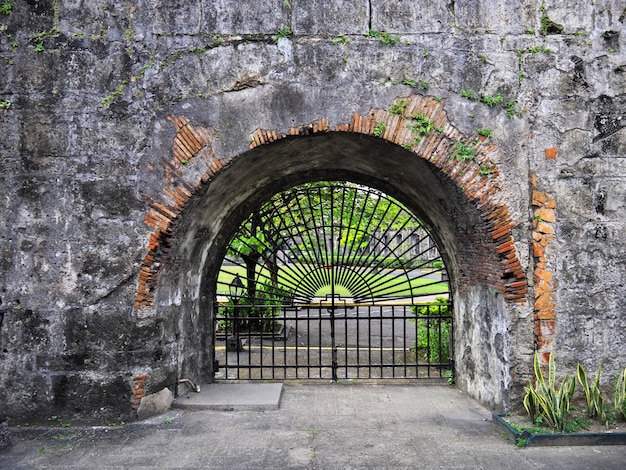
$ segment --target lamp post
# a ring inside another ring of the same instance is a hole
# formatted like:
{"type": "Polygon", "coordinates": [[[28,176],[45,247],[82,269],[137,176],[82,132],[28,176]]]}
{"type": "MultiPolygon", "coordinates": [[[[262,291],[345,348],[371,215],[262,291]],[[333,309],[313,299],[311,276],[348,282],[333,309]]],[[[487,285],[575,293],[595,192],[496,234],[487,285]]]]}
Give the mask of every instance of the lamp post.
{"type": "Polygon", "coordinates": [[[227,352],[236,352],[243,351],[243,346],[241,343],[239,336],[239,309],[238,304],[243,294],[244,288],[243,282],[237,274],[229,285],[229,297],[233,304],[234,323],[231,336],[227,340],[227,352]]]}

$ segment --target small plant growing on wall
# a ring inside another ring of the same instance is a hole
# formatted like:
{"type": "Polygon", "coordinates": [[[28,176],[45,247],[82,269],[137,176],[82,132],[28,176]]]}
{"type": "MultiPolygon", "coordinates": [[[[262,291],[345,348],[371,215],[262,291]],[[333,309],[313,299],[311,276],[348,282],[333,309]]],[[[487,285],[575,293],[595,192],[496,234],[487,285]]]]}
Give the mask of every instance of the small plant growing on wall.
{"type": "Polygon", "coordinates": [[[411,131],[415,133],[412,139],[412,141],[405,144],[405,148],[410,148],[414,145],[418,145],[423,136],[427,135],[431,131],[435,130],[439,132],[443,132],[445,130],[443,128],[435,127],[433,120],[421,113],[416,113],[411,116],[411,121],[407,124],[411,131]]]}
{"type": "Polygon", "coordinates": [[[373,135],[377,137],[381,137],[383,134],[386,128],[386,123],[383,121],[378,121],[373,131],[373,135]]]}
{"type": "MultiPolygon", "coordinates": [[[[500,105],[505,111],[507,115],[510,119],[517,114],[515,107],[517,103],[515,100],[504,101],[502,94],[488,95],[477,95],[475,91],[471,88],[460,91],[460,96],[469,100],[480,102],[490,107],[494,107],[500,105]]],[[[469,116],[474,118],[474,113],[469,116]]]]}
{"type": "Polygon", "coordinates": [[[480,171],[478,172],[482,175],[487,176],[493,174],[495,170],[494,169],[493,165],[489,164],[481,164],[479,165],[480,171]]]}
{"type": "Polygon", "coordinates": [[[10,16],[12,12],[13,5],[10,1],[5,1],[0,4],[0,15],[9,16],[10,16]]]}
{"type": "Polygon", "coordinates": [[[350,43],[350,41],[348,37],[344,35],[342,35],[331,40],[331,44],[336,45],[346,45],[350,43]]]}
{"type": "Polygon", "coordinates": [[[287,26],[288,27],[284,27],[277,30],[275,42],[278,43],[279,40],[284,38],[288,38],[292,36],[293,34],[291,28],[287,26]]]}
{"type": "Polygon", "coordinates": [[[400,37],[392,35],[390,33],[383,31],[378,31],[370,30],[367,36],[370,37],[377,38],[381,44],[386,45],[391,45],[395,44],[399,41],[400,37]]]}
{"type": "Polygon", "coordinates": [[[480,128],[476,130],[476,132],[477,134],[485,137],[488,138],[492,137],[492,130],[490,129],[484,128],[480,128]]]}
{"type": "Polygon", "coordinates": [[[390,110],[389,109],[390,114],[399,115],[404,115],[408,102],[406,99],[400,99],[402,100],[398,100],[391,105],[390,110]]]}
{"type": "Polygon", "coordinates": [[[486,104],[491,107],[495,106],[501,103],[503,99],[501,95],[497,94],[492,96],[486,95],[480,98],[480,101],[485,104],[486,104]]]}
{"type": "Polygon", "coordinates": [[[506,102],[504,106],[507,116],[511,119],[517,114],[516,107],[517,101],[513,100],[510,100],[506,102]]]}
{"type": "Polygon", "coordinates": [[[462,91],[461,92],[461,96],[465,98],[470,100],[474,100],[475,98],[475,93],[473,89],[470,88],[462,91]]]}
{"type": "Polygon", "coordinates": [[[418,113],[411,116],[412,121],[409,125],[410,129],[414,132],[416,132],[421,135],[425,135],[434,129],[434,124],[432,120],[426,116],[420,113],[418,113]]]}
{"type": "Polygon", "coordinates": [[[474,160],[476,152],[476,148],[470,145],[467,145],[459,141],[456,150],[453,152],[452,157],[459,161],[463,161],[474,160]]]}

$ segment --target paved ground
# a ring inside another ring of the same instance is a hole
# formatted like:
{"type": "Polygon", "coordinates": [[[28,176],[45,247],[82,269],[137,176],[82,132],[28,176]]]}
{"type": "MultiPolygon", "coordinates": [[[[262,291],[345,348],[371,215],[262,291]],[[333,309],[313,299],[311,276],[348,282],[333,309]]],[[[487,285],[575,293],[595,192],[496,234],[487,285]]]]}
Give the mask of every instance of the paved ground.
{"type": "Polygon", "coordinates": [[[0,454],[0,468],[194,468],[229,469],[359,469],[364,468],[397,469],[473,468],[482,469],[626,469],[626,446],[562,447],[538,447],[518,448],[492,424],[490,412],[453,387],[438,385],[290,384],[283,386],[279,410],[247,411],[173,410],[144,422],[121,427],[52,429],[43,433],[23,432],[13,438],[14,445],[0,454]]]}

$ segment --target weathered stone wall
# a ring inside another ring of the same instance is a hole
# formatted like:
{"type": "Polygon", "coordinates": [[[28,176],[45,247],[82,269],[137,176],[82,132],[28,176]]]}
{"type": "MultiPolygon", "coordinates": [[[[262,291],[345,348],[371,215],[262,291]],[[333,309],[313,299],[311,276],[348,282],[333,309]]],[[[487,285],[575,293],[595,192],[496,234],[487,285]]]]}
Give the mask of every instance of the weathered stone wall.
{"type": "MultiPolygon", "coordinates": [[[[603,364],[607,380],[616,366],[626,367],[625,221],[626,181],[624,6],[620,0],[572,1],[527,0],[489,1],[313,0],[167,1],[14,0],[0,11],[0,175],[0,250],[0,296],[7,311],[0,333],[0,415],[25,416],[78,413],[87,417],[128,416],[141,397],[173,385],[177,378],[211,370],[206,310],[211,308],[209,269],[226,234],[215,229],[233,226],[251,204],[254,188],[268,192],[287,183],[280,176],[332,175],[329,170],[351,172],[327,156],[336,149],[320,140],[309,160],[293,160],[259,141],[259,128],[283,135],[324,119],[332,132],[348,132],[354,112],[366,117],[371,110],[387,110],[397,98],[426,94],[441,103],[450,126],[445,139],[476,136],[476,128],[491,129],[489,161],[497,170],[491,203],[505,205],[511,221],[512,257],[526,276],[527,295],[520,301],[508,301],[492,289],[505,272],[474,279],[453,255],[484,245],[486,252],[496,245],[476,223],[480,210],[468,215],[458,210],[472,197],[458,174],[415,163],[399,144],[375,155],[394,171],[376,181],[374,157],[363,154],[363,163],[346,154],[355,172],[416,202],[426,194],[401,175],[424,175],[441,217],[429,216],[450,252],[457,309],[457,359],[460,386],[488,404],[512,406],[530,372],[532,351],[556,351],[560,369],[572,369],[578,359],[591,369],[603,364]],[[197,128],[198,150],[178,138],[182,116],[197,128]],[[169,202],[171,215],[154,205],[169,202]]],[[[485,269],[496,265],[486,256],[485,269]]],[[[371,137],[372,129],[357,131],[371,137]]]]}

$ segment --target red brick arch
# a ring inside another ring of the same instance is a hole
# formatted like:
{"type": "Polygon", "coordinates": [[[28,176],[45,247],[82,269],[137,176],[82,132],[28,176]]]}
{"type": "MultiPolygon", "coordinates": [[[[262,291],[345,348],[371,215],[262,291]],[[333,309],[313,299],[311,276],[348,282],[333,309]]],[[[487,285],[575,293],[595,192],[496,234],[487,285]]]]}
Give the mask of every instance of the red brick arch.
{"type": "MultiPolygon", "coordinates": [[[[463,135],[451,125],[446,115],[443,102],[424,96],[413,95],[397,100],[392,109],[373,109],[366,116],[353,112],[350,121],[333,125],[325,117],[308,124],[292,128],[285,132],[257,129],[250,138],[250,149],[293,136],[335,132],[371,135],[401,146],[433,164],[460,188],[477,209],[491,237],[501,263],[502,293],[508,303],[525,303],[527,291],[527,282],[516,252],[511,231],[515,224],[506,205],[501,200],[497,176],[499,171],[494,159],[497,149],[488,139],[477,134],[463,135]],[[414,125],[417,113],[431,119],[434,128],[424,135],[414,125]],[[476,150],[472,159],[459,159],[454,156],[460,142],[476,150]]],[[[228,162],[218,159],[212,151],[212,143],[215,136],[212,129],[193,125],[186,116],[168,116],[176,131],[172,149],[172,158],[166,162],[162,188],[157,199],[146,198],[151,206],[145,217],[145,223],[153,229],[148,242],[147,251],[140,270],[135,299],[135,310],[139,316],[149,316],[152,308],[160,271],[172,246],[171,234],[185,207],[198,191],[228,162]]]]}

